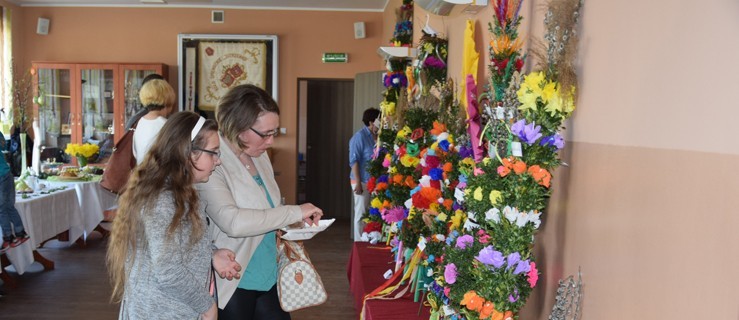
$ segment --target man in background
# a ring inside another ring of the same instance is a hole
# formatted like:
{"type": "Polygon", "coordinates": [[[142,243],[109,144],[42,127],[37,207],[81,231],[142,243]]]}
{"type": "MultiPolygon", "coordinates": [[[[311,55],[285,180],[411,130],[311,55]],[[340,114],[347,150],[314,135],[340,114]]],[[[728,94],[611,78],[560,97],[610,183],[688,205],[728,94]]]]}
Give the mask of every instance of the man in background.
{"type": "Polygon", "coordinates": [[[362,217],[367,209],[370,201],[370,195],[366,188],[369,177],[367,170],[368,164],[372,157],[380,124],[380,111],[375,108],[370,108],[364,111],[362,119],[364,127],[355,133],[350,140],[349,145],[349,164],[351,168],[350,178],[354,201],[353,222],[353,235],[354,241],[361,241],[361,237],[363,229],[362,217]]]}

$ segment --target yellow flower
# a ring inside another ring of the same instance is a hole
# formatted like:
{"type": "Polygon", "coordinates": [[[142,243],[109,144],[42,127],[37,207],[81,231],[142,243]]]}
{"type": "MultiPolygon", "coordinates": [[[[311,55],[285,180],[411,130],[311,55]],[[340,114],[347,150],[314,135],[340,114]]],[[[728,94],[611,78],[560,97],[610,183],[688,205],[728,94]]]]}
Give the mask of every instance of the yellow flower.
{"type": "Polygon", "coordinates": [[[488,164],[492,161],[490,157],[484,157],[483,160],[483,164],[486,165],[490,165],[488,164]]]}
{"type": "Polygon", "coordinates": [[[415,167],[420,163],[420,159],[416,157],[411,156],[407,154],[401,157],[401,164],[406,167],[415,167]]]}
{"type": "Polygon", "coordinates": [[[447,218],[448,218],[446,214],[442,212],[443,213],[439,213],[439,215],[437,217],[438,220],[442,222],[445,222],[447,218]]]}
{"type": "Polygon", "coordinates": [[[409,210],[409,213],[407,219],[409,220],[413,218],[416,214],[416,212],[415,207],[411,207],[409,210]]]}
{"type": "Polygon", "coordinates": [[[433,53],[434,51],[434,47],[430,42],[429,44],[428,42],[424,44],[423,49],[425,52],[429,53],[433,53]]]}
{"type": "MultiPolygon", "coordinates": [[[[545,80],[545,76],[543,72],[535,72],[529,74],[525,76],[524,82],[521,86],[522,88],[525,86],[534,93],[541,92],[541,83],[545,80]]],[[[539,95],[541,94],[536,94],[539,95]]]]}
{"type": "Polygon", "coordinates": [[[380,105],[382,111],[385,115],[392,116],[395,114],[395,110],[396,104],[395,102],[383,101],[380,105]]]}
{"type": "Polygon", "coordinates": [[[81,157],[89,158],[98,153],[99,149],[97,145],[86,143],[81,145],[79,144],[70,143],[65,147],[65,152],[71,156],[76,157],[82,156],[81,157]]]}
{"type": "Polygon", "coordinates": [[[478,188],[474,191],[474,195],[473,196],[475,200],[480,201],[483,199],[482,191],[483,191],[481,187],[476,187],[478,188]]]}
{"type": "Polygon", "coordinates": [[[547,103],[554,95],[558,93],[558,88],[557,83],[553,82],[548,82],[544,87],[542,90],[542,102],[547,103]]]}
{"type": "Polygon", "coordinates": [[[393,174],[397,173],[397,168],[395,166],[391,166],[390,168],[389,166],[388,173],[393,174]]]}
{"type": "Polygon", "coordinates": [[[382,207],[382,201],[378,198],[374,198],[371,202],[371,207],[376,208],[378,209],[382,207]]]}
{"type": "Polygon", "coordinates": [[[500,191],[496,190],[492,190],[489,195],[489,198],[491,205],[496,205],[500,200],[502,196],[502,194],[500,191]]]}
{"type": "Polygon", "coordinates": [[[466,219],[466,215],[463,211],[458,209],[459,210],[456,210],[454,215],[451,219],[450,231],[451,230],[459,229],[462,223],[462,221],[466,219]]]}
{"type": "Polygon", "coordinates": [[[410,128],[408,126],[404,126],[401,130],[399,130],[396,136],[399,138],[405,138],[412,132],[410,128]]]}
{"type": "Polygon", "coordinates": [[[518,109],[523,111],[529,109],[533,111],[537,110],[537,104],[538,96],[534,94],[527,91],[522,87],[517,93],[519,102],[522,102],[518,109]]]}

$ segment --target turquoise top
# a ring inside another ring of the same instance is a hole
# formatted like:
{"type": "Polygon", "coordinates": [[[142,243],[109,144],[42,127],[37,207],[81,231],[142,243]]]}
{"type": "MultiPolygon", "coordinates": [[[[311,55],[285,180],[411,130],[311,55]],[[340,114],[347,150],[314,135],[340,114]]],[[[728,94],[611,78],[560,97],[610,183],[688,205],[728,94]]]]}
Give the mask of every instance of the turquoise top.
{"type": "MultiPolygon", "coordinates": [[[[256,249],[245,271],[244,275],[239,282],[238,287],[247,290],[268,291],[276,284],[277,278],[277,258],[276,235],[274,230],[266,234],[256,249]]],[[[259,174],[252,176],[258,185],[264,190],[268,201],[272,208],[274,208],[274,204],[264,183],[259,174]]]]}

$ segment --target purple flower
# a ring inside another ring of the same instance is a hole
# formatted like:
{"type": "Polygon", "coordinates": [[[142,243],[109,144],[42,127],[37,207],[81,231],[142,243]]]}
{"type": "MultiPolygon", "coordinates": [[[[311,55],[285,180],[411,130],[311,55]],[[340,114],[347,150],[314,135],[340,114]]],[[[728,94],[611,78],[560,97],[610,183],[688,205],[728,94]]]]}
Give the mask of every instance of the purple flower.
{"type": "Polygon", "coordinates": [[[394,207],[388,210],[387,210],[383,216],[383,220],[389,224],[395,222],[400,221],[406,218],[407,214],[406,210],[402,207],[394,207]]]}
{"type": "Polygon", "coordinates": [[[447,265],[446,264],[444,274],[445,280],[448,284],[452,284],[456,282],[457,273],[457,269],[456,264],[452,263],[447,265]]]}
{"type": "Polygon", "coordinates": [[[460,249],[465,249],[470,246],[471,246],[474,240],[474,238],[470,235],[465,234],[459,237],[456,242],[456,247],[460,249]]]}
{"type": "Polygon", "coordinates": [[[473,153],[473,150],[464,146],[461,146],[459,152],[459,157],[463,159],[465,158],[472,157],[473,153]]]}
{"type": "Polygon", "coordinates": [[[491,246],[487,246],[483,248],[475,258],[479,261],[486,265],[491,265],[496,268],[502,267],[505,261],[505,260],[501,252],[497,251],[491,246]]]}
{"type": "Polygon", "coordinates": [[[514,293],[510,295],[509,296],[509,302],[513,303],[517,301],[519,298],[519,296],[517,288],[514,288],[514,293]]]}
{"type": "Polygon", "coordinates": [[[540,141],[540,145],[543,146],[552,146],[556,147],[557,150],[561,150],[564,147],[565,143],[564,139],[558,134],[556,133],[553,135],[545,137],[540,141]]]}
{"type": "Polygon", "coordinates": [[[424,67],[426,67],[442,69],[446,67],[446,63],[443,61],[439,59],[434,56],[428,56],[424,61],[424,67]]]}
{"type": "Polygon", "coordinates": [[[388,175],[382,175],[377,178],[376,183],[384,183],[382,182],[387,183],[388,181],[388,175]]]}
{"type": "Polygon", "coordinates": [[[443,178],[443,170],[439,168],[431,168],[433,169],[429,170],[429,176],[430,176],[432,180],[442,180],[443,178]]]}
{"type": "Polygon", "coordinates": [[[507,258],[507,269],[509,269],[515,266],[520,260],[520,255],[518,252],[514,252],[514,253],[509,254],[507,258]]]}
{"type": "Polygon", "coordinates": [[[530,145],[534,143],[538,139],[543,135],[540,133],[541,127],[533,123],[527,124],[524,118],[515,123],[511,127],[511,131],[520,139],[524,142],[530,145]]]}
{"type": "Polygon", "coordinates": [[[514,276],[515,275],[522,273],[528,273],[530,270],[530,265],[529,260],[522,260],[518,262],[514,271],[513,272],[514,276]]]}

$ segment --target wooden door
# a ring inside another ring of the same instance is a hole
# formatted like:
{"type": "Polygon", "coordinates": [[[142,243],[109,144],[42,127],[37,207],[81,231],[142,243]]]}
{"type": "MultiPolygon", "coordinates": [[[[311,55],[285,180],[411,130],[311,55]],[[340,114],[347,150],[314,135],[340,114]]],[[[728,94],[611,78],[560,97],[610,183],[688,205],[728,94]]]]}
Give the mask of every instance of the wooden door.
{"type": "Polygon", "coordinates": [[[306,174],[305,179],[306,201],[314,204],[323,209],[326,218],[350,219],[351,215],[349,176],[348,153],[348,143],[352,134],[353,92],[354,80],[308,80],[306,101],[307,113],[307,123],[306,138],[307,146],[305,159],[306,163],[306,174]]]}

